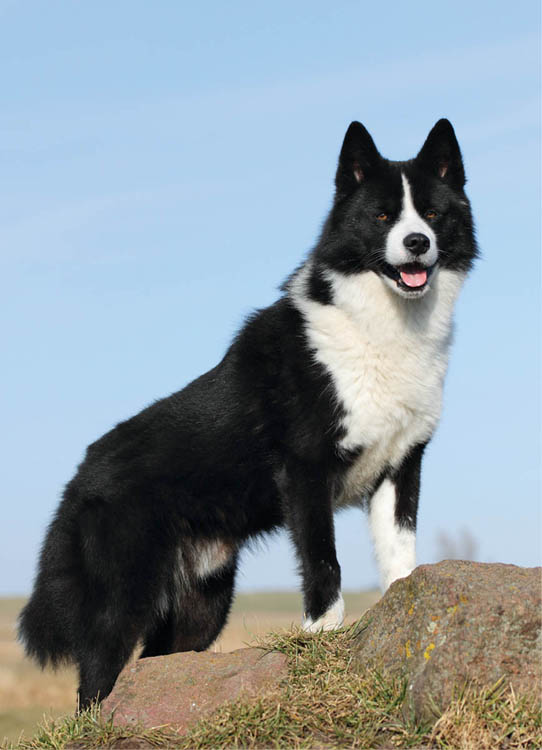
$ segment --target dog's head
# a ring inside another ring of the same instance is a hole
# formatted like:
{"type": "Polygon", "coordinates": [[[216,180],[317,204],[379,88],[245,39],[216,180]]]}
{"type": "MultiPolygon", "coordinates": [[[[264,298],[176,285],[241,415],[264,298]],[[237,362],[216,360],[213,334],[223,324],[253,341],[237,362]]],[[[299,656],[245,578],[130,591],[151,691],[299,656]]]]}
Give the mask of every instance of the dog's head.
{"type": "Polygon", "coordinates": [[[461,154],[452,126],[448,120],[441,119],[434,126],[417,156],[410,161],[400,162],[389,161],[381,156],[367,130],[357,121],[348,128],[341,151],[336,176],[336,193],[333,208],[324,229],[324,242],[320,244],[320,257],[329,268],[344,273],[374,272],[399,295],[408,298],[420,298],[430,289],[432,278],[439,268],[468,271],[476,255],[476,250],[470,206],[464,191],[465,176],[461,154]]]}

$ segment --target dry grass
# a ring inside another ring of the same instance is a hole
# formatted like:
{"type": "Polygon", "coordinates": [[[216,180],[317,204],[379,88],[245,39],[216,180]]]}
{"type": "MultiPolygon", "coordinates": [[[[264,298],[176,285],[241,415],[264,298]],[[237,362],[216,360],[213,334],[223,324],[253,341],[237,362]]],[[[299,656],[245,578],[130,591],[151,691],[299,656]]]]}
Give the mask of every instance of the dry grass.
{"type": "Polygon", "coordinates": [[[26,600],[20,598],[0,598],[0,740],[4,737],[14,740],[24,731],[32,732],[44,714],[58,716],[73,710],[76,685],[75,669],[42,672],[32,663],[24,657],[22,647],[15,640],[16,618],[26,600]]]}
{"type": "MultiPolygon", "coordinates": [[[[21,646],[15,640],[16,617],[24,604],[24,598],[0,598],[0,740],[4,737],[12,741],[17,740],[23,730],[28,737],[33,734],[44,714],[53,719],[73,712],[75,707],[76,677],[74,668],[42,672],[25,658],[21,646]]],[[[268,592],[270,593],[241,594],[237,596],[228,625],[212,649],[226,652],[242,647],[268,632],[299,623],[302,609],[300,594],[290,592],[268,592]]],[[[345,598],[350,623],[357,618],[379,598],[376,592],[346,593],[345,598]]]]}
{"type": "Polygon", "coordinates": [[[214,717],[207,718],[192,730],[181,745],[182,749],[247,747],[262,748],[299,748],[326,747],[371,748],[384,743],[410,747],[424,735],[423,728],[405,721],[401,712],[405,696],[405,685],[402,681],[384,679],[374,671],[360,676],[350,670],[350,630],[344,629],[330,633],[309,634],[299,630],[273,634],[262,641],[260,645],[281,651],[289,657],[290,673],[287,684],[262,698],[248,702],[239,701],[221,708],[214,717]]]}
{"type": "Polygon", "coordinates": [[[431,733],[431,741],[437,747],[451,749],[458,748],[483,750],[531,748],[542,749],[542,711],[536,700],[518,695],[501,681],[495,685],[481,692],[471,687],[460,692],[452,703],[435,724],[431,733]]]}
{"type": "Polygon", "coordinates": [[[420,748],[440,750],[542,750],[542,710],[535,697],[518,697],[503,681],[490,688],[481,690],[473,687],[461,691],[433,727],[414,721],[408,709],[406,683],[372,671],[359,675],[350,670],[352,629],[346,628],[332,633],[308,634],[299,630],[268,635],[259,645],[284,652],[289,658],[290,672],[287,684],[262,698],[237,702],[223,707],[212,717],[206,718],[175,746],[181,750],[216,749],[238,747],[263,748],[420,748]]]}
{"type": "Polygon", "coordinates": [[[130,738],[148,743],[145,747],[167,747],[183,750],[234,748],[388,748],[420,748],[440,750],[539,750],[542,746],[542,718],[540,708],[534,699],[520,698],[502,683],[484,691],[467,689],[457,695],[453,703],[432,728],[415,723],[406,710],[406,687],[403,682],[382,677],[376,671],[357,676],[350,668],[352,630],[344,629],[340,631],[311,635],[299,630],[272,634],[261,645],[284,652],[289,659],[289,677],[281,687],[262,698],[236,702],[225,706],[195,726],[188,736],[179,737],[166,728],[143,730],[136,727],[124,728],[102,723],[97,708],[79,717],[45,725],[32,740],[21,742],[18,750],[42,750],[46,748],[63,748],[68,741],[76,741],[81,748],[115,747],[129,747],[130,738]]]}
{"type": "MultiPolygon", "coordinates": [[[[481,692],[469,688],[460,693],[432,728],[416,724],[405,710],[405,685],[372,672],[362,675],[353,674],[349,668],[351,634],[347,628],[333,633],[311,635],[298,630],[279,630],[300,622],[301,598],[294,593],[267,593],[238,596],[229,624],[214,649],[228,651],[253,642],[284,652],[289,657],[290,673],[286,684],[263,698],[227,705],[192,729],[189,736],[180,738],[167,729],[120,728],[101,721],[97,708],[77,718],[73,716],[76,684],[74,670],[41,673],[26,660],[14,638],[16,616],[23,603],[22,599],[0,600],[0,737],[7,736],[1,747],[17,747],[21,750],[62,749],[68,741],[77,741],[85,748],[127,746],[129,738],[146,741],[150,746],[194,750],[201,748],[259,747],[292,748],[430,748],[437,750],[538,750],[542,747],[542,712],[532,699],[517,696],[502,683],[481,692]],[[19,738],[22,728],[29,739],[19,738]],[[44,713],[49,717],[37,726],[44,713]],[[267,636],[270,630],[280,631],[267,636]]],[[[379,597],[376,593],[346,595],[350,623],[379,597]]]]}

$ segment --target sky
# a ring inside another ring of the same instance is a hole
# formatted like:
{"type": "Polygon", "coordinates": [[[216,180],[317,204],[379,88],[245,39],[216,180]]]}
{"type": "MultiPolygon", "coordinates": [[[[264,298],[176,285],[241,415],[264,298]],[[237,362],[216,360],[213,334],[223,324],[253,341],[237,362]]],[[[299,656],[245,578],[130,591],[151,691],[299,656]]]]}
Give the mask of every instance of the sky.
{"type": "MultiPolygon", "coordinates": [[[[460,555],[469,547],[478,560],[531,566],[542,564],[542,525],[540,497],[540,23],[538,2],[527,0],[382,3],[305,1],[180,3],[173,0],[94,2],[0,0],[0,261],[2,270],[1,341],[1,470],[0,595],[29,593],[44,531],[88,443],[154,400],[177,390],[219,361],[247,314],[276,300],[279,285],[312,248],[330,205],[338,153],[349,122],[362,120],[384,156],[396,160],[414,157],[434,123],[443,116],[451,119],[462,149],[482,257],[465,285],[456,312],[456,335],[445,389],[443,417],[425,458],[418,530],[418,562],[427,564],[442,558],[444,537],[460,555]]],[[[296,562],[285,534],[279,534],[244,555],[238,581],[239,590],[296,588],[296,562]]],[[[359,509],[337,515],[337,547],[345,589],[368,588],[378,582],[365,517],[359,509]]]]}

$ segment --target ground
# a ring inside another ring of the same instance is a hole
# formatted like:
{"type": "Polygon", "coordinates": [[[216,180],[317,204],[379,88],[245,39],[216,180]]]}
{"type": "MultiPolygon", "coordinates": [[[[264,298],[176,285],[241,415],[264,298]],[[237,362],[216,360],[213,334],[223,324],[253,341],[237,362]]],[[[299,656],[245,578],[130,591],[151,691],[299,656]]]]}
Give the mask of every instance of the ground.
{"type": "MultiPolygon", "coordinates": [[[[73,712],[75,705],[76,678],[74,669],[42,672],[24,657],[21,646],[15,641],[15,628],[17,616],[25,602],[24,598],[3,598],[0,602],[0,741],[5,737],[15,742],[23,730],[26,737],[32,735],[43,714],[56,717],[73,712]]],[[[236,598],[228,625],[214,646],[214,650],[227,652],[251,643],[254,638],[267,632],[300,623],[302,604],[300,595],[293,592],[268,592],[264,593],[240,594],[236,598]]],[[[345,592],[345,599],[347,614],[347,622],[353,622],[380,597],[377,592],[345,592]]]]}

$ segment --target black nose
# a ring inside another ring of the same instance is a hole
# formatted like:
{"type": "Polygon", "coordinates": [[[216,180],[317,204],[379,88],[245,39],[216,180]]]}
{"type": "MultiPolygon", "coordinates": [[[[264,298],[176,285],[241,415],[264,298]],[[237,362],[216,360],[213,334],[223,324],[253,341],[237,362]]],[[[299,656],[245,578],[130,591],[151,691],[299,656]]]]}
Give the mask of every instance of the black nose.
{"type": "Polygon", "coordinates": [[[430,245],[430,241],[428,237],[421,233],[411,233],[403,239],[403,243],[408,250],[415,255],[421,255],[428,251],[430,245]]]}

